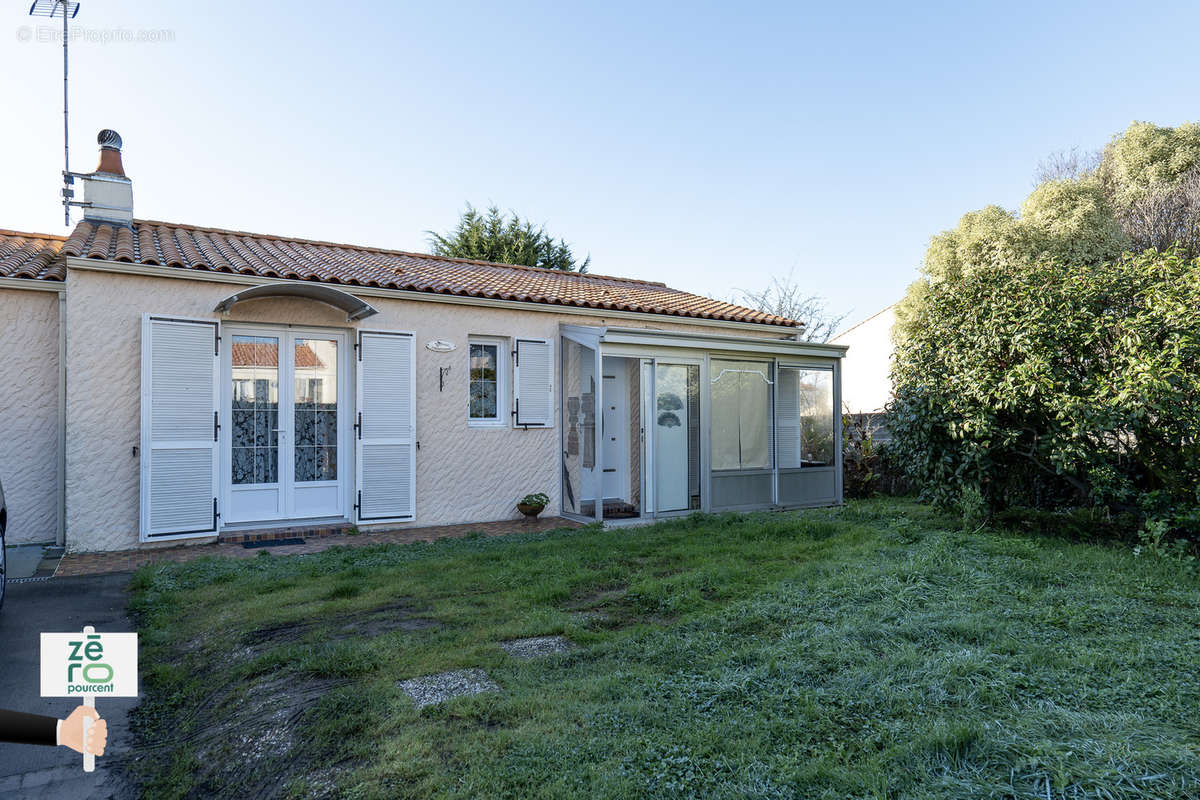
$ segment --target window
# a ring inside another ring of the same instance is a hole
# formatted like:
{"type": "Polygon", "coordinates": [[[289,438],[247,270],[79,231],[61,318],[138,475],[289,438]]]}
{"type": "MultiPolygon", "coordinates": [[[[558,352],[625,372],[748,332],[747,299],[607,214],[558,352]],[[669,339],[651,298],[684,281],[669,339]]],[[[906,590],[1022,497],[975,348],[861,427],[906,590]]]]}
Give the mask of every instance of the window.
{"type": "Polygon", "coordinates": [[[469,341],[469,379],[468,420],[471,425],[484,426],[497,426],[505,424],[504,412],[505,366],[508,355],[503,340],[472,337],[469,341]]]}
{"type": "Polygon", "coordinates": [[[778,455],[780,468],[825,467],[834,465],[834,435],[833,374],[831,369],[786,367],[779,369],[778,394],[778,455]]]}
{"type": "Polygon", "coordinates": [[[710,364],[711,420],[711,469],[715,471],[765,469],[771,469],[771,365],[763,362],[722,360],[713,359],[710,364]]]}

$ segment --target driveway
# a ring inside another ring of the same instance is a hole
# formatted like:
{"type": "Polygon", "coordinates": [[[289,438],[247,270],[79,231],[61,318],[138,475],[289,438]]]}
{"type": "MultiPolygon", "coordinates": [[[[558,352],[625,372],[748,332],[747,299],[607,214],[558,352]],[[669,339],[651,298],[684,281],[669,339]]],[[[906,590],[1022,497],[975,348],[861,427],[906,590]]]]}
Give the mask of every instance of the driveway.
{"type": "MultiPolygon", "coordinates": [[[[0,646],[3,650],[5,664],[0,670],[0,708],[50,715],[63,719],[78,704],[78,700],[40,697],[39,658],[40,632],[79,631],[89,623],[102,632],[134,631],[126,613],[128,573],[14,583],[9,585],[0,618],[0,646]]],[[[128,713],[137,703],[137,698],[110,698],[97,700],[97,710],[108,722],[108,744],[105,755],[97,759],[95,773],[82,772],[82,756],[66,748],[0,743],[0,798],[127,798],[137,794],[113,767],[130,749],[128,713]]]]}

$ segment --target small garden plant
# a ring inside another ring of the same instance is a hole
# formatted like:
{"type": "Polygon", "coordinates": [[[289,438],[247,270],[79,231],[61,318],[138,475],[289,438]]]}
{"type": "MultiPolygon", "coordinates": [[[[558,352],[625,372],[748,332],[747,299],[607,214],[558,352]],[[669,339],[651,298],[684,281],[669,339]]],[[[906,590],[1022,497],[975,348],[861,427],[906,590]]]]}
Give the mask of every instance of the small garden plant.
{"type": "Polygon", "coordinates": [[[526,495],[518,501],[518,505],[524,505],[534,507],[539,507],[544,508],[549,502],[549,498],[547,494],[538,492],[526,495]]]}

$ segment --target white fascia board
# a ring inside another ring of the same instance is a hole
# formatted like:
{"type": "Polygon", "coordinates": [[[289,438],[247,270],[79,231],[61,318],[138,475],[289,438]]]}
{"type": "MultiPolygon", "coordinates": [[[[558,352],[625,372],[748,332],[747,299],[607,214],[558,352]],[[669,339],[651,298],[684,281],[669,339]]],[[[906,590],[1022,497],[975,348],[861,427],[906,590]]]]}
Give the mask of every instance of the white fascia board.
{"type": "MultiPolygon", "coordinates": [[[[793,336],[802,329],[774,325],[642,312],[635,312],[523,301],[506,300],[342,284],[330,284],[344,291],[359,296],[527,311],[617,319],[670,321],[674,323],[743,331],[774,332],[793,336]]],[[[312,281],[267,277],[118,262],[78,257],[66,257],[67,268],[94,271],[253,286],[267,284],[290,283],[309,285],[312,281]]]]}

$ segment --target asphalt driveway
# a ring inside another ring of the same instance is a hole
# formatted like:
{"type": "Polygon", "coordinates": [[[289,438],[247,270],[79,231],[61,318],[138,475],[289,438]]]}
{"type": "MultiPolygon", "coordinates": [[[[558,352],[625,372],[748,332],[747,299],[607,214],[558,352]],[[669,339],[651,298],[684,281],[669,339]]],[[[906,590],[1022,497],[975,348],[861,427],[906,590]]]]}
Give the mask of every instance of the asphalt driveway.
{"type": "MultiPolygon", "coordinates": [[[[15,583],[10,584],[0,616],[0,652],[4,667],[0,669],[0,708],[55,716],[62,719],[79,703],[74,699],[40,697],[39,656],[40,632],[77,631],[90,624],[102,632],[134,631],[126,613],[128,573],[15,583]]],[[[104,756],[96,759],[96,772],[87,775],[82,769],[82,756],[66,748],[0,743],[0,798],[125,798],[137,795],[114,767],[130,749],[128,713],[137,703],[137,698],[109,698],[97,700],[97,710],[108,722],[108,746],[104,756]]]]}

